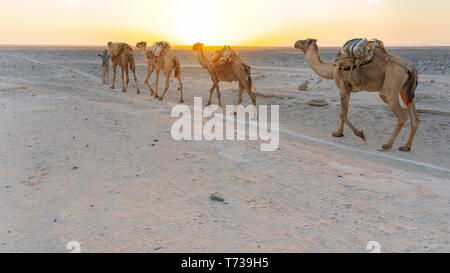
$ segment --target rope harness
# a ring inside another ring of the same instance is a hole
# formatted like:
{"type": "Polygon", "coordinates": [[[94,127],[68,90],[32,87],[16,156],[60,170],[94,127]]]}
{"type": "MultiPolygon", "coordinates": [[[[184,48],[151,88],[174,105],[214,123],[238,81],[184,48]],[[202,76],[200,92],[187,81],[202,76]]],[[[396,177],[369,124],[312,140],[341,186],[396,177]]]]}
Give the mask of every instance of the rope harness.
{"type": "Polygon", "coordinates": [[[385,60],[386,61],[394,63],[400,66],[405,69],[408,73],[411,73],[413,69],[413,67],[409,64],[405,62],[400,61],[395,59],[390,56],[386,55],[376,52],[375,51],[374,56],[375,56],[385,60]]]}

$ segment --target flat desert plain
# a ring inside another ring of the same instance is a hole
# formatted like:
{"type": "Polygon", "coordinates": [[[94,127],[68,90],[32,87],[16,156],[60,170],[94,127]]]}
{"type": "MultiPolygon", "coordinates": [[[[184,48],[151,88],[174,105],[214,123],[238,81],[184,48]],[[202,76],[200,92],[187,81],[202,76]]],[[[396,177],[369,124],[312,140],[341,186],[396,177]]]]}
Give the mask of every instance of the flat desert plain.
{"type": "MultiPolygon", "coordinates": [[[[258,104],[280,106],[280,149],[274,152],[261,152],[259,141],[174,141],[171,136],[171,109],[179,100],[178,83],[171,78],[171,86],[163,102],[152,98],[143,82],[147,68],[136,50],[138,78],[143,93],[137,96],[133,78],[126,94],[122,94],[119,78],[115,91],[101,84],[100,58],[96,56],[103,49],[35,48],[3,48],[0,54],[0,252],[70,252],[66,248],[68,241],[80,242],[82,252],[369,252],[366,248],[370,241],[380,242],[382,252],[450,252],[450,48],[389,48],[390,52],[414,64],[420,70],[420,82],[416,94],[421,124],[411,153],[402,153],[397,149],[407,141],[409,124],[405,126],[392,151],[379,151],[395,129],[396,119],[377,94],[364,92],[352,95],[349,116],[358,129],[366,131],[367,143],[353,135],[347,126],[344,139],[330,136],[339,126],[339,94],[332,81],[319,79],[307,65],[303,53],[287,48],[238,48],[238,52],[252,68],[253,81],[258,93],[258,104]],[[313,99],[326,99],[329,106],[312,108],[307,102],[313,99]],[[216,192],[225,199],[224,203],[211,200],[210,195],[216,192]],[[298,86],[307,81],[307,91],[299,91],[298,86]]],[[[210,76],[199,65],[192,49],[176,49],[182,64],[185,104],[193,107],[194,97],[202,97],[206,104],[211,84],[210,76]]],[[[237,84],[221,83],[224,104],[236,104],[237,84]]],[[[338,48],[323,48],[321,53],[323,60],[333,60],[338,48]]],[[[244,93],[244,105],[251,102],[244,93]]]]}

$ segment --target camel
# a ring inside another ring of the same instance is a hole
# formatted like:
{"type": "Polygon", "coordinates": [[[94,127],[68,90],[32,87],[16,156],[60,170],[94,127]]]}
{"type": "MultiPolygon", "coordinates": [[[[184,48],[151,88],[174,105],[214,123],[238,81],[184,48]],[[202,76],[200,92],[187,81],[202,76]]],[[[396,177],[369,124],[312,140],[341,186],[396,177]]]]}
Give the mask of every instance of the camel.
{"type": "Polygon", "coordinates": [[[203,48],[204,45],[201,43],[195,43],[192,49],[196,52],[198,60],[201,66],[206,70],[207,70],[212,80],[213,84],[210,90],[210,95],[209,100],[206,106],[211,105],[212,101],[212,97],[215,89],[217,91],[218,105],[222,108],[221,95],[219,84],[220,81],[227,82],[231,82],[238,81],[239,85],[239,95],[237,105],[241,105],[242,101],[243,90],[245,89],[247,93],[250,97],[254,106],[256,107],[256,97],[254,93],[254,88],[252,84],[252,80],[250,74],[250,67],[242,62],[228,62],[224,64],[218,65],[214,65],[213,60],[211,60],[204,55],[203,48]]]}
{"type": "Polygon", "coordinates": [[[132,52],[132,48],[128,45],[123,43],[116,43],[108,42],[108,47],[112,56],[111,59],[113,65],[113,69],[114,73],[112,86],[109,88],[115,89],[117,65],[121,66],[122,74],[122,92],[127,92],[128,83],[130,82],[129,75],[129,67],[133,73],[136,86],[137,90],[137,94],[140,94],[140,91],[136,74],[136,61],[134,56],[132,52]],[[126,75],[126,82],[125,84],[124,77],[124,72],[126,75]]]}
{"type": "Polygon", "coordinates": [[[149,80],[153,70],[154,70],[154,63],[147,54],[147,42],[140,42],[136,44],[136,46],[139,50],[140,49],[142,59],[148,66],[148,71],[147,76],[145,80],[145,83],[148,87],[150,91],[152,96],[153,96],[155,92],[154,91],[151,87],[149,83],[149,80]]]}
{"type": "Polygon", "coordinates": [[[377,47],[375,50],[375,56],[371,62],[352,71],[342,70],[335,66],[335,62],[323,62],[321,59],[316,39],[298,40],[293,47],[303,51],[306,57],[306,60],[315,73],[321,77],[327,79],[334,80],[339,91],[341,104],[340,109],[340,125],[337,131],[333,133],[334,137],[344,137],[344,124],[350,127],[354,134],[366,141],[364,132],[357,130],[349,120],[348,115],[348,110],[351,93],[363,91],[374,92],[378,92],[381,99],[386,103],[397,118],[397,124],[394,132],[390,139],[382,147],[383,150],[390,150],[403,127],[408,120],[408,118],[399,102],[401,96],[405,104],[409,116],[411,129],[409,138],[406,144],[398,149],[404,152],[411,151],[413,140],[420,123],[415,104],[415,92],[418,82],[418,73],[416,68],[400,58],[390,55],[382,48],[377,47]]]}
{"type": "Polygon", "coordinates": [[[145,82],[149,89],[152,95],[153,95],[160,100],[163,100],[163,98],[169,88],[169,80],[173,69],[174,71],[174,78],[178,80],[179,84],[180,94],[180,99],[179,103],[184,103],[183,94],[183,84],[181,78],[181,66],[180,61],[173,50],[171,50],[170,46],[162,50],[159,56],[155,56],[151,50],[147,50],[147,42],[140,42],[135,46],[140,49],[143,60],[148,64],[148,70],[147,77],[145,82]],[[160,97],[158,93],[159,75],[162,70],[165,74],[166,82],[165,88],[160,97]],[[149,83],[149,80],[151,75],[156,68],[155,90],[152,89],[149,83]]]}

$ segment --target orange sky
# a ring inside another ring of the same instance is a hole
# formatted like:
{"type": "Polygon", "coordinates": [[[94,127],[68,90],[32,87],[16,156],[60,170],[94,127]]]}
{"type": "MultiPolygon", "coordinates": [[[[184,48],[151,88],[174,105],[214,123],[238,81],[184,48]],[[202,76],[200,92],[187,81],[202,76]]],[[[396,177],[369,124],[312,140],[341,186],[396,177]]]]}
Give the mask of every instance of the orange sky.
{"type": "Polygon", "coordinates": [[[388,45],[450,45],[450,36],[448,30],[450,23],[450,1],[446,0],[307,0],[166,0],[162,1],[144,0],[16,0],[3,2],[0,14],[0,44],[48,44],[71,45],[102,45],[109,41],[122,41],[133,43],[142,40],[166,40],[174,44],[192,44],[198,41],[212,45],[291,46],[296,40],[311,37],[319,39],[319,43],[324,46],[340,45],[347,40],[356,37],[377,38],[382,40],[388,45]]]}

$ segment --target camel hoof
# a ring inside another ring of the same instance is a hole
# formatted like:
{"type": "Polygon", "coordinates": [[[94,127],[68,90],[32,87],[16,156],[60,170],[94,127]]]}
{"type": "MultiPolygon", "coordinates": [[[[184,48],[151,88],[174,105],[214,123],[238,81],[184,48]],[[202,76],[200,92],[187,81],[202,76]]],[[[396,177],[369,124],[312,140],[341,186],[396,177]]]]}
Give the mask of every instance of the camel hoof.
{"type": "Polygon", "coordinates": [[[158,100],[162,101],[163,99],[163,97],[159,97],[158,100]]]}
{"type": "Polygon", "coordinates": [[[184,102],[183,98],[182,100],[179,101],[180,104],[183,104],[184,102]]]}
{"type": "Polygon", "coordinates": [[[110,89],[115,89],[115,87],[111,86],[110,89]]]}
{"type": "Polygon", "coordinates": [[[141,91],[139,90],[138,89],[137,94],[141,94],[141,91]]]}
{"type": "Polygon", "coordinates": [[[403,146],[399,148],[399,151],[406,152],[410,152],[411,150],[411,148],[406,146],[403,146]]]}
{"type": "Polygon", "coordinates": [[[128,91],[125,89],[123,89],[122,92],[125,93],[128,91]]]}
{"type": "Polygon", "coordinates": [[[384,144],[382,147],[383,150],[390,150],[392,147],[392,145],[384,144]]]}
{"type": "Polygon", "coordinates": [[[344,134],[343,133],[335,132],[331,135],[338,138],[340,138],[344,137],[344,134]]]}
{"type": "Polygon", "coordinates": [[[355,135],[361,138],[365,141],[367,141],[365,135],[364,136],[364,131],[360,131],[360,132],[355,133],[355,135]]]}

